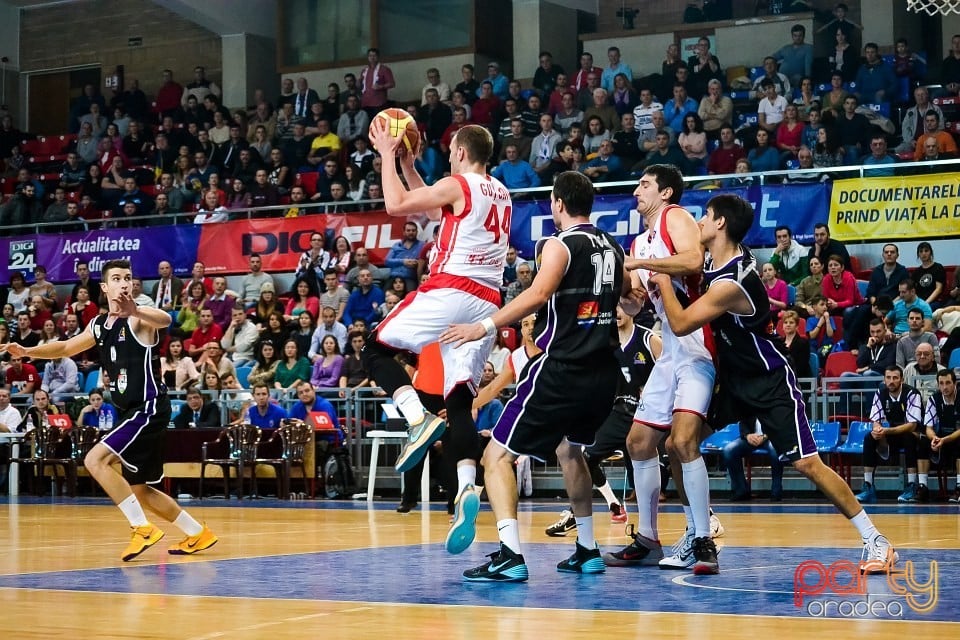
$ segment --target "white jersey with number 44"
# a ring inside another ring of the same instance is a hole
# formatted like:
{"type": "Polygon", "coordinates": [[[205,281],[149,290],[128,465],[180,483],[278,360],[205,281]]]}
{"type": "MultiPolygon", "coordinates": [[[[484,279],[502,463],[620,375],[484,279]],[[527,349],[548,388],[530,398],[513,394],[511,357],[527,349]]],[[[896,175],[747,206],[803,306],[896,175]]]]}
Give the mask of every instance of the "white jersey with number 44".
{"type": "Polygon", "coordinates": [[[439,234],[436,245],[436,254],[431,261],[430,270],[431,279],[442,274],[466,278],[498,290],[502,281],[505,259],[508,246],[512,209],[512,200],[506,187],[496,179],[488,175],[467,173],[452,176],[460,183],[465,202],[463,210],[455,211],[448,205],[443,207],[439,234]]]}

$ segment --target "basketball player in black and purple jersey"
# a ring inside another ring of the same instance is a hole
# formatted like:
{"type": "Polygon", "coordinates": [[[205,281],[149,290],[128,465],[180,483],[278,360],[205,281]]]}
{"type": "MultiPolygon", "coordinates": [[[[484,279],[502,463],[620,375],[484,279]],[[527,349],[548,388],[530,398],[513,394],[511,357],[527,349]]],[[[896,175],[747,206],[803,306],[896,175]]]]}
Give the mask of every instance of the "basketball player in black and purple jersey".
{"type": "Polygon", "coordinates": [[[738,196],[724,194],[713,197],[707,204],[705,216],[699,221],[701,243],[711,255],[704,266],[704,294],[684,309],[674,292],[668,275],[656,274],[649,280],[659,286],[669,323],[677,335],[686,335],[708,324],[714,336],[717,361],[717,378],[722,381],[737,381],[733,384],[721,384],[719,394],[714,400],[728,419],[720,423],[757,420],[779,454],[816,485],[852,523],[861,535],[864,547],[860,567],[862,573],[880,573],[890,571],[899,557],[888,540],[875,527],[847,484],[820,459],[794,372],[782,339],[774,333],[767,292],[759,277],[756,259],[741,243],[753,223],[753,210],[750,204],[738,196]]]}
{"type": "Polygon", "coordinates": [[[181,529],[187,537],[167,551],[174,555],[189,555],[212,547],[219,540],[207,527],[194,519],[166,494],[153,487],[163,479],[163,458],[164,438],[171,418],[171,406],[159,372],[159,356],[154,350],[159,341],[159,331],[165,330],[172,321],[168,313],[157,309],[137,306],[131,294],[133,279],[129,260],[110,260],[103,266],[101,288],[109,303],[109,313],[93,320],[82,333],[68,340],[27,348],[11,343],[0,347],[14,356],[48,359],[67,357],[98,347],[102,366],[109,380],[112,402],[120,412],[118,422],[87,454],[83,464],[127,518],[133,531],[132,540],[121,556],[123,561],[130,561],[163,538],[165,532],[149,522],[144,512],[144,506],[181,529]],[[116,461],[122,465],[122,476],[111,467],[116,461]]]}

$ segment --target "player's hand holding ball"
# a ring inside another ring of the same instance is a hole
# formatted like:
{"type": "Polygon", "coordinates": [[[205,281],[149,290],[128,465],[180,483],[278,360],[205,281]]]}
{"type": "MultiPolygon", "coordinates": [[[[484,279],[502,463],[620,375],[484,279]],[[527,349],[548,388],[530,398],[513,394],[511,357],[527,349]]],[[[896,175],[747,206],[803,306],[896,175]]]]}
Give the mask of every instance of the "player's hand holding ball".
{"type": "Polygon", "coordinates": [[[406,110],[395,108],[388,108],[375,115],[370,124],[369,131],[369,136],[374,148],[383,155],[398,155],[403,156],[409,154],[412,158],[417,155],[420,145],[420,133],[414,118],[406,110]]]}

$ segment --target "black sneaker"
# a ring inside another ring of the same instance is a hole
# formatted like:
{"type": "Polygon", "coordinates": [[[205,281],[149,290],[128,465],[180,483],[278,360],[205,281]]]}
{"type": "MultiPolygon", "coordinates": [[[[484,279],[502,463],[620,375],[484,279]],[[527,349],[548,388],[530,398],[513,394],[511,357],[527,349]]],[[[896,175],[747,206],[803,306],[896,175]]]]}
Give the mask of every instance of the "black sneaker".
{"type": "Polygon", "coordinates": [[[695,561],[693,567],[693,573],[697,575],[719,574],[719,563],[717,557],[717,549],[711,537],[701,537],[699,538],[694,538],[692,546],[695,561]]]}
{"type": "Polygon", "coordinates": [[[960,487],[957,487],[951,496],[950,495],[949,502],[952,503],[960,503],[960,487]]]}
{"type": "Polygon", "coordinates": [[[396,512],[401,513],[408,513],[417,506],[416,502],[409,503],[407,502],[401,502],[401,504],[396,508],[396,512]]]}
{"type": "Polygon", "coordinates": [[[664,557],[663,549],[659,541],[652,540],[636,532],[631,524],[627,529],[627,535],[633,538],[633,542],[621,550],[613,553],[605,553],[601,556],[606,566],[656,566],[664,557]]]}
{"type": "Polygon", "coordinates": [[[561,514],[560,519],[545,530],[546,535],[553,537],[563,537],[570,531],[576,529],[576,523],[575,518],[571,510],[564,510],[561,514]]]}
{"type": "Polygon", "coordinates": [[[929,503],[929,491],[926,485],[920,483],[917,488],[916,495],[917,502],[922,503],[929,503]]]}
{"type": "Polygon", "coordinates": [[[522,582],[528,580],[528,570],[522,555],[515,553],[501,542],[499,551],[488,555],[490,561],[480,566],[464,571],[463,576],[466,581],[506,582],[522,582]]]}
{"type": "Polygon", "coordinates": [[[588,549],[577,542],[574,554],[557,565],[557,571],[564,572],[590,574],[601,573],[605,572],[605,565],[598,548],[588,549]]]}

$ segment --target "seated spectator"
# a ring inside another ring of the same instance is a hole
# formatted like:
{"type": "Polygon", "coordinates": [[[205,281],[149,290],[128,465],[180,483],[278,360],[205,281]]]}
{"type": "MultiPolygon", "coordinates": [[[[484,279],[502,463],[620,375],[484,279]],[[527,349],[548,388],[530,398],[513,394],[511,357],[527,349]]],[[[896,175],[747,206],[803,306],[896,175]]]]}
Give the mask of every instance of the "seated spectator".
{"type": "Polygon", "coordinates": [[[922,310],[914,308],[907,313],[907,322],[908,332],[901,334],[897,334],[896,357],[897,365],[904,367],[915,360],[917,347],[921,344],[928,344],[933,350],[935,359],[939,359],[939,341],[935,334],[925,328],[926,323],[922,310]]]}
{"type": "Polygon", "coordinates": [[[706,167],[709,174],[721,175],[734,173],[736,169],[736,164],[739,159],[746,157],[746,151],[737,143],[733,127],[725,124],[720,130],[720,145],[708,155],[706,167]]]}
{"type": "Polygon", "coordinates": [[[896,76],[892,67],[886,64],[879,54],[877,44],[869,41],[864,47],[864,59],[857,70],[855,78],[856,86],[855,94],[861,103],[867,103],[878,104],[886,102],[893,102],[896,97],[898,84],[896,76]]]}
{"type": "Polygon", "coordinates": [[[586,175],[594,182],[603,182],[616,181],[623,178],[623,163],[614,153],[613,142],[610,140],[605,140],[601,143],[598,155],[581,167],[580,171],[586,175]]]}
{"type": "Polygon", "coordinates": [[[656,137],[657,147],[648,153],[644,160],[641,162],[639,167],[635,165],[631,170],[631,173],[635,173],[655,164],[671,164],[678,167],[684,167],[686,159],[680,149],[674,146],[670,145],[668,132],[663,131],[659,131],[656,137]]]}
{"type": "MultiPolygon", "coordinates": [[[[874,481],[874,472],[879,463],[890,461],[890,453],[904,449],[907,471],[907,486],[898,498],[898,502],[914,502],[927,499],[926,477],[918,478],[917,468],[918,458],[918,440],[913,433],[923,421],[922,398],[916,390],[903,384],[902,368],[892,364],[884,371],[884,383],[874,396],[870,417],[874,428],[864,437],[863,450],[864,483],[861,492],[857,494],[857,500],[864,504],[876,502],[876,491],[874,481]]],[[[895,454],[895,461],[899,466],[899,456],[895,454]]]]}
{"type": "Polygon", "coordinates": [[[350,95],[346,97],[345,109],[337,121],[337,134],[340,139],[342,147],[346,145],[358,135],[365,135],[369,127],[369,116],[364,110],[360,108],[360,101],[358,97],[350,95]]]}
{"type": "Polygon", "coordinates": [[[810,114],[815,108],[819,114],[821,107],[821,101],[813,92],[813,80],[809,77],[805,77],[800,80],[799,89],[799,95],[791,102],[797,107],[798,113],[798,119],[802,122],[806,123],[810,121],[810,114]]]}
{"type": "Polygon", "coordinates": [[[743,471],[743,459],[757,450],[763,451],[770,460],[772,477],[770,500],[774,502],[782,501],[782,486],[783,464],[780,460],[777,452],[767,436],[763,433],[759,422],[749,426],[754,430],[745,429],[745,423],[740,422],[741,436],[724,447],[721,454],[729,475],[731,483],[731,495],[730,500],[735,502],[748,501],[752,499],[743,471]]]}
{"type": "Polygon", "coordinates": [[[698,109],[698,103],[687,95],[687,91],[685,87],[679,84],[675,84],[673,88],[673,99],[665,104],[663,109],[665,122],[672,130],[677,131],[682,130],[685,116],[689,113],[696,113],[698,109]]]}
{"type": "Polygon", "coordinates": [[[846,310],[860,305],[863,299],[859,291],[855,277],[851,272],[845,269],[842,257],[835,255],[830,255],[827,259],[827,269],[828,275],[824,277],[822,281],[821,292],[826,300],[826,305],[831,315],[843,315],[846,310]]]}
{"type": "Polygon", "coordinates": [[[801,146],[797,154],[797,171],[786,174],[784,178],[784,183],[795,184],[805,184],[820,182],[827,182],[830,178],[829,174],[823,173],[807,173],[803,171],[807,170],[814,169],[813,151],[805,146],[801,146]]]}
{"type": "Polygon", "coordinates": [[[756,133],[756,146],[748,152],[747,158],[754,172],[763,172],[776,171],[780,169],[780,155],[776,149],[770,145],[770,135],[766,130],[761,128],[756,133]]]}
{"type": "Polygon", "coordinates": [[[309,381],[311,373],[310,361],[305,357],[301,357],[298,353],[298,348],[296,340],[288,339],[283,346],[283,353],[274,375],[273,387],[282,390],[293,390],[300,382],[309,381]]]}
{"type": "Polygon", "coordinates": [[[45,421],[47,416],[61,413],[58,407],[54,404],[50,402],[50,398],[47,392],[37,387],[32,393],[33,400],[31,406],[27,409],[21,422],[15,431],[28,432],[37,428],[45,421]]]}
{"type": "Polygon", "coordinates": [[[336,321],[336,310],[330,307],[326,307],[321,310],[320,320],[311,338],[309,349],[306,355],[311,363],[317,359],[321,351],[321,341],[324,336],[329,335],[333,335],[338,341],[342,353],[347,345],[347,328],[340,322],[336,321]]]}
{"type": "Polygon", "coordinates": [[[785,117],[786,110],[788,106],[786,98],[778,93],[776,84],[767,80],[760,86],[765,96],[759,101],[758,108],[758,127],[766,131],[771,135],[775,135],[780,124],[785,117]]]}
{"type": "Polygon", "coordinates": [[[206,398],[196,386],[190,386],[187,390],[185,404],[181,406],[180,410],[173,420],[175,429],[204,428],[212,429],[221,427],[221,413],[219,405],[213,401],[207,402],[206,398]]]}
{"type": "Polygon", "coordinates": [[[562,135],[553,128],[553,119],[550,114],[544,113],[540,117],[539,125],[541,129],[532,142],[528,161],[534,171],[540,175],[547,170],[555,153],[556,146],[562,139],[562,135]]]}
{"type": "Polygon", "coordinates": [[[796,159],[798,155],[800,148],[803,144],[803,133],[805,129],[805,125],[798,119],[798,111],[795,105],[789,104],[786,108],[783,121],[779,125],[776,130],[776,147],[781,153],[781,163],[784,164],[789,160],[796,159]]]}
{"type": "Polygon", "coordinates": [[[605,140],[612,140],[612,133],[605,125],[602,119],[595,115],[588,118],[587,123],[587,127],[583,141],[583,146],[585,153],[585,158],[590,161],[599,151],[600,144],[605,140]]]}
{"type": "Polygon", "coordinates": [[[753,170],[750,161],[745,157],[737,159],[734,173],[739,175],[724,181],[724,187],[736,187],[749,186],[753,184],[754,178],[751,174],[753,170]]]}
{"type": "Polygon", "coordinates": [[[359,285],[359,272],[364,269],[368,269],[372,275],[373,283],[383,289],[390,276],[390,270],[387,268],[381,268],[370,263],[369,252],[365,246],[358,246],[353,253],[354,265],[347,273],[345,283],[348,289],[353,290],[359,285]]]}
{"type": "Polygon", "coordinates": [[[880,318],[875,317],[870,320],[869,329],[869,337],[865,343],[861,343],[858,350],[856,363],[857,367],[855,373],[861,375],[874,375],[883,376],[887,367],[896,364],[896,344],[887,340],[886,335],[886,326],[880,318]]]}
{"type": "Polygon", "coordinates": [[[924,164],[913,169],[910,173],[914,175],[933,174],[938,174],[952,171],[954,167],[933,164],[943,160],[953,159],[953,154],[945,154],[941,152],[936,138],[932,136],[921,136],[917,143],[923,147],[923,156],[921,160],[924,164]]]}
{"type": "Polygon", "coordinates": [[[571,105],[575,105],[575,89],[571,88],[568,83],[568,78],[566,74],[557,74],[556,83],[550,92],[544,94],[544,101],[547,103],[546,112],[555,117],[558,112],[562,109],[562,99],[565,94],[570,94],[571,98],[571,105]]]}
{"type": "Polygon", "coordinates": [[[356,318],[363,319],[370,327],[380,321],[378,310],[384,301],[384,294],[380,287],[375,284],[370,270],[367,268],[358,270],[357,285],[350,294],[343,315],[343,321],[347,324],[352,324],[356,318]]]}
{"type": "Polygon", "coordinates": [[[919,343],[916,348],[913,361],[904,366],[904,380],[905,384],[919,390],[923,387],[929,389],[932,385],[925,383],[925,379],[932,382],[940,371],[947,370],[944,366],[937,363],[933,346],[926,343],[919,343]]]}
{"type": "Polygon", "coordinates": [[[936,114],[938,123],[943,121],[943,114],[939,106],[931,103],[929,91],[926,87],[920,86],[913,89],[914,104],[904,112],[901,122],[902,143],[895,149],[895,153],[915,153],[917,139],[925,129],[925,115],[932,110],[936,114]]]}
{"type": "Polygon", "coordinates": [[[338,387],[344,359],[340,352],[338,341],[333,335],[327,335],[321,341],[321,351],[312,366],[312,371],[309,382],[317,389],[338,387]]]}
{"type": "Polygon", "coordinates": [[[932,110],[928,110],[924,116],[924,128],[918,139],[914,149],[914,160],[919,162],[924,159],[929,159],[930,155],[925,147],[925,144],[928,138],[934,138],[937,143],[938,155],[942,155],[947,154],[947,157],[952,157],[957,153],[958,149],[953,137],[948,133],[940,128],[941,123],[940,116],[932,110]]]}
{"type": "Polygon", "coordinates": [[[706,145],[707,139],[700,117],[695,113],[687,113],[683,120],[682,130],[678,137],[678,144],[686,159],[684,173],[697,174],[707,155],[706,145]]]}
{"type": "Polygon", "coordinates": [[[873,132],[873,127],[864,115],[857,112],[858,100],[855,96],[851,95],[844,100],[843,113],[835,119],[834,124],[839,135],[839,141],[845,152],[844,162],[849,165],[858,163],[865,150],[868,146],[873,132]]]}
{"type": "Polygon", "coordinates": [[[278,428],[287,417],[286,411],[281,407],[270,400],[270,388],[266,385],[257,385],[252,388],[254,402],[245,412],[245,422],[258,427],[262,430],[272,430],[278,428]]]}
{"type": "Polygon", "coordinates": [[[658,128],[653,122],[653,113],[658,111],[663,112],[663,105],[659,102],[655,101],[652,90],[646,87],[640,89],[639,96],[639,104],[635,106],[634,110],[635,126],[640,132],[642,139],[652,142],[658,128]]]}
{"type": "Polygon", "coordinates": [[[806,323],[806,331],[811,351],[817,354],[820,367],[824,366],[827,356],[835,348],[834,335],[836,331],[836,324],[830,313],[828,306],[830,300],[822,296],[815,296],[810,303],[812,312],[806,323]]]}
{"type": "Polygon", "coordinates": [[[194,218],[194,224],[207,224],[224,222],[229,219],[229,210],[224,206],[220,205],[219,201],[219,197],[216,191],[209,190],[204,194],[201,206],[197,214],[194,218]]]}
{"type": "Polygon", "coordinates": [[[93,427],[102,432],[113,430],[113,425],[119,423],[119,415],[117,409],[111,404],[104,401],[103,389],[98,388],[90,391],[89,396],[89,404],[82,408],[77,418],[77,422],[84,427],[93,427]]]}
{"type": "MultiPolygon", "coordinates": [[[[638,97],[633,88],[627,76],[621,73],[616,75],[614,79],[614,86],[609,98],[615,110],[619,117],[626,113],[632,113],[639,101],[638,97]]],[[[615,124],[613,128],[617,128],[615,124]]]]}
{"type": "Polygon", "coordinates": [[[161,357],[161,376],[168,389],[181,390],[192,386],[200,382],[200,374],[191,358],[184,353],[183,342],[181,338],[175,336],[170,339],[167,346],[167,354],[161,357]]]}
{"type": "Polygon", "coordinates": [[[764,58],[763,64],[764,74],[755,80],[752,87],[753,98],[759,101],[768,95],[766,89],[766,84],[773,84],[777,94],[782,97],[790,94],[791,86],[790,81],[784,74],[779,72],[777,61],[774,57],[770,56],[764,58]]]}
{"type": "Polygon", "coordinates": [[[845,151],[840,143],[839,137],[836,131],[833,127],[824,126],[817,129],[817,141],[812,150],[813,167],[818,168],[828,168],[838,166],[842,166],[845,162],[845,151]]]}
{"type": "Polygon", "coordinates": [[[533,168],[526,160],[519,157],[517,146],[509,143],[504,146],[506,157],[491,173],[493,177],[499,179],[509,190],[522,189],[540,186],[540,178],[533,168]]]}
{"type": "Polygon", "coordinates": [[[787,283],[795,286],[800,284],[810,273],[808,266],[808,249],[795,240],[789,227],[782,225],[776,227],[775,232],[776,243],[770,262],[781,279],[787,283]]]}
{"type": "Polygon", "coordinates": [[[302,382],[296,388],[298,400],[290,407],[289,416],[292,419],[306,420],[310,413],[321,412],[326,414],[332,425],[339,426],[339,420],[335,409],[330,401],[317,395],[313,385],[307,382],[302,382]]]}
{"type": "Polygon", "coordinates": [[[635,118],[633,113],[624,113],[621,117],[621,126],[619,130],[614,133],[612,139],[614,148],[614,152],[621,160],[626,167],[632,166],[646,155],[640,148],[640,132],[635,129],[635,118]]]}
{"type": "MultiPolygon", "coordinates": [[[[960,479],[960,468],[957,464],[958,458],[958,440],[960,432],[960,414],[956,411],[957,403],[956,373],[950,369],[937,374],[938,391],[927,400],[924,416],[925,436],[930,440],[931,460],[935,463],[938,459],[940,468],[948,473],[956,470],[956,476],[960,479]]],[[[955,488],[950,498],[951,503],[960,503],[960,482],[954,481],[955,488]]]]}
{"type": "Polygon", "coordinates": [[[849,94],[844,87],[844,79],[842,73],[836,72],[831,75],[830,84],[831,88],[829,92],[823,95],[821,100],[823,113],[835,118],[840,116],[843,112],[843,104],[849,94]]]}
{"type": "Polygon", "coordinates": [[[256,346],[256,362],[253,367],[248,376],[248,385],[265,384],[272,387],[276,370],[280,360],[279,355],[279,351],[272,340],[268,339],[261,339],[256,346]]]}
{"type": "Polygon", "coordinates": [[[722,83],[716,79],[711,79],[707,86],[706,95],[701,99],[697,113],[703,122],[703,128],[709,138],[715,140],[719,138],[722,127],[732,125],[733,109],[733,103],[729,97],[722,95],[722,83]]]}
{"type": "Polygon", "coordinates": [[[255,346],[259,339],[259,333],[255,324],[251,322],[245,311],[242,303],[236,303],[232,309],[230,322],[221,340],[221,345],[233,362],[235,367],[253,366],[255,362],[255,346]]]}
{"type": "Polygon", "coordinates": [[[320,302],[319,298],[311,293],[311,289],[309,284],[304,278],[299,278],[294,285],[291,295],[286,305],[284,313],[284,318],[286,322],[293,322],[298,315],[303,311],[308,311],[315,317],[319,317],[320,307],[320,302]]]}
{"type": "Polygon", "coordinates": [[[532,138],[527,136],[523,131],[523,124],[518,115],[513,117],[509,123],[508,134],[502,137],[500,141],[500,150],[498,162],[506,159],[506,147],[511,144],[515,146],[519,157],[525,159],[529,157],[532,146],[532,138]]]}
{"type": "Polygon", "coordinates": [[[475,70],[473,64],[464,64],[461,68],[461,76],[462,80],[454,87],[454,90],[463,92],[467,97],[469,102],[474,106],[477,97],[481,95],[481,84],[475,76],[475,70]]]}
{"type": "Polygon", "coordinates": [[[29,183],[20,186],[14,196],[0,207],[0,226],[7,226],[20,227],[41,220],[43,213],[43,206],[41,200],[36,194],[36,189],[33,184],[29,183]]]}
{"type": "Polygon", "coordinates": [[[788,308],[788,294],[787,283],[778,277],[777,270],[772,263],[768,262],[762,265],[761,270],[761,279],[766,289],[770,307],[771,317],[778,318],[781,312],[788,308]]]}
{"type": "Polygon", "coordinates": [[[616,129],[619,124],[620,115],[616,110],[609,102],[609,94],[607,90],[599,88],[593,91],[593,103],[588,107],[583,110],[583,115],[584,121],[588,122],[595,117],[599,118],[603,125],[603,129],[611,132],[616,129]]]}
{"type": "Polygon", "coordinates": [[[45,366],[41,388],[49,394],[53,402],[58,403],[68,399],[72,399],[73,394],[80,393],[77,364],[71,358],[63,357],[49,360],[45,366]]]}
{"type": "Polygon", "coordinates": [[[894,334],[899,336],[908,332],[909,328],[907,321],[909,312],[916,309],[921,312],[923,319],[923,328],[927,331],[932,331],[932,311],[929,304],[917,295],[915,283],[910,277],[899,282],[898,289],[899,296],[895,300],[893,309],[888,317],[888,321],[892,322],[894,334]]]}
{"type": "Polygon", "coordinates": [[[504,297],[504,304],[508,303],[521,293],[529,288],[533,280],[533,269],[530,263],[522,262],[517,266],[516,271],[517,279],[508,285],[504,297]]]}
{"type": "MultiPolygon", "coordinates": [[[[887,152],[887,146],[886,135],[878,134],[871,137],[870,147],[871,153],[863,158],[862,164],[868,166],[893,165],[896,163],[896,159],[887,152]]],[[[864,177],[892,177],[896,174],[894,169],[892,166],[888,168],[863,170],[864,177]]]]}
{"type": "Polygon", "coordinates": [[[939,299],[946,290],[946,271],[940,263],[934,261],[934,256],[931,244],[925,240],[917,244],[917,257],[919,261],[919,267],[915,268],[911,277],[916,284],[916,292],[918,296],[929,304],[933,311],[943,306],[939,299]]]}

